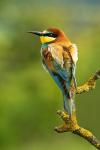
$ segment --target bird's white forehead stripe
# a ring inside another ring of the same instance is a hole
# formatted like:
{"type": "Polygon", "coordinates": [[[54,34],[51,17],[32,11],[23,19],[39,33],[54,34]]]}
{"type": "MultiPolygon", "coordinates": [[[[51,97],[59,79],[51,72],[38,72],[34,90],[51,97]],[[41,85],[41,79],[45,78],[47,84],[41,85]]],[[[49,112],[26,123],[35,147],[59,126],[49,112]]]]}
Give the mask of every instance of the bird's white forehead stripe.
{"type": "Polygon", "coordinates": [[[43,33],[47,33],[46,29],[45,31],[44,29],[43,33]]]}

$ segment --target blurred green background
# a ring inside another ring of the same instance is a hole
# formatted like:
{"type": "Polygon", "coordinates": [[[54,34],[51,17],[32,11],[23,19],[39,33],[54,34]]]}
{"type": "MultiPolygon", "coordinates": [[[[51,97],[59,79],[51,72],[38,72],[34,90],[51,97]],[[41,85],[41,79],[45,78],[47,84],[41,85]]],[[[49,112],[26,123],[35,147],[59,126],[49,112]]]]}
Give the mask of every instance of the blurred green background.
{"type": "MultiPolygon", "coordinates": [[[[41,64],[40,47],[41,46],[38,37],[33,37],[26,32],[29,30],[39,30],[41,31],[50,27],[55,26],[63,29],[68,36],[73,42],[77,44],[79,51],[79,60],[77,66],[77,80],[78,84],[85,82],[100,66],[100,0],[53,0],[48,1],[46,0],[0,0],[0,150],[56,150],[54,149],[61,150],[93,150],[97,149],[83,139],[77,136],[70,133],[58,134],[53,131],[54,126],[62,122],[60,120],[56,114],[56,110],[62,109],[62,96],[59,90],[51,78],[43,69],[41,64]]],[[[88,93],[86,93],[76,96],[76,101],[78,121],[80,125],[91,130],[100,140],[100,81],[97,81],[96,89],[88,93]]]]}

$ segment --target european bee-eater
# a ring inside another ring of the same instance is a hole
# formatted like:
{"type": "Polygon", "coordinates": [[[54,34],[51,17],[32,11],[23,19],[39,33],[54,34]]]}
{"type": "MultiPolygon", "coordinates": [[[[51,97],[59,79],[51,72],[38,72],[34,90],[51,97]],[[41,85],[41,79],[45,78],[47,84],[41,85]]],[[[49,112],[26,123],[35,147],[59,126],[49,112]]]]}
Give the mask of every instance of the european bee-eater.
{"type": "Polygon", "coordinates": [[[64,98],[64,110],[71,116],[74,111],[75,111],[74,96],[76,85],[75,71],[76,67],[76,63],[78,59],[78,54],[76,45],[71,43],[71,42],[68,38],[64,33],[63,31],[57,28],[50,28],[46,30],[42,31],[44,32],[32,31],[28,32],[39,36],[42,45],[41,48],[41,53],[43,66],[44,66],[56,83],[61,90],[64,98]]]}

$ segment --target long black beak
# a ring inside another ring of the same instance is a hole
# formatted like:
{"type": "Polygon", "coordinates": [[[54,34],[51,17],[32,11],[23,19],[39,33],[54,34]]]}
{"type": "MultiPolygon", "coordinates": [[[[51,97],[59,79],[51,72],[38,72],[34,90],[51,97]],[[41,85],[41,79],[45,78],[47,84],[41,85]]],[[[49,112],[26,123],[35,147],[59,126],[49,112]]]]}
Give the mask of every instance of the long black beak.
{"type": "Polygon", "coordinates": [[[40,36],[44,35],[43,34],[43,32],[35,31],[28,31],[28,33],[34,34],[40,36]]]}

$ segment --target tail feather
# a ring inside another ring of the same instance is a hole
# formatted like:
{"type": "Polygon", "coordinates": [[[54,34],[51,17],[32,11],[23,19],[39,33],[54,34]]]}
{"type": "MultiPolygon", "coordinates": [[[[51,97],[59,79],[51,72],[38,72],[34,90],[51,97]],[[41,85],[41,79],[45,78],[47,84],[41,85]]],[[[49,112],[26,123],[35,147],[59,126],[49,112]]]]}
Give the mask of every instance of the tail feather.
{"type": "Polygon", "coordinates": [[[65,96],[67,95],[64,95],[64,108],[66,112],[70,115],[72,115],[75,110],[75,104],[73,99],[71,97],[70,99],[65,96]]]}

